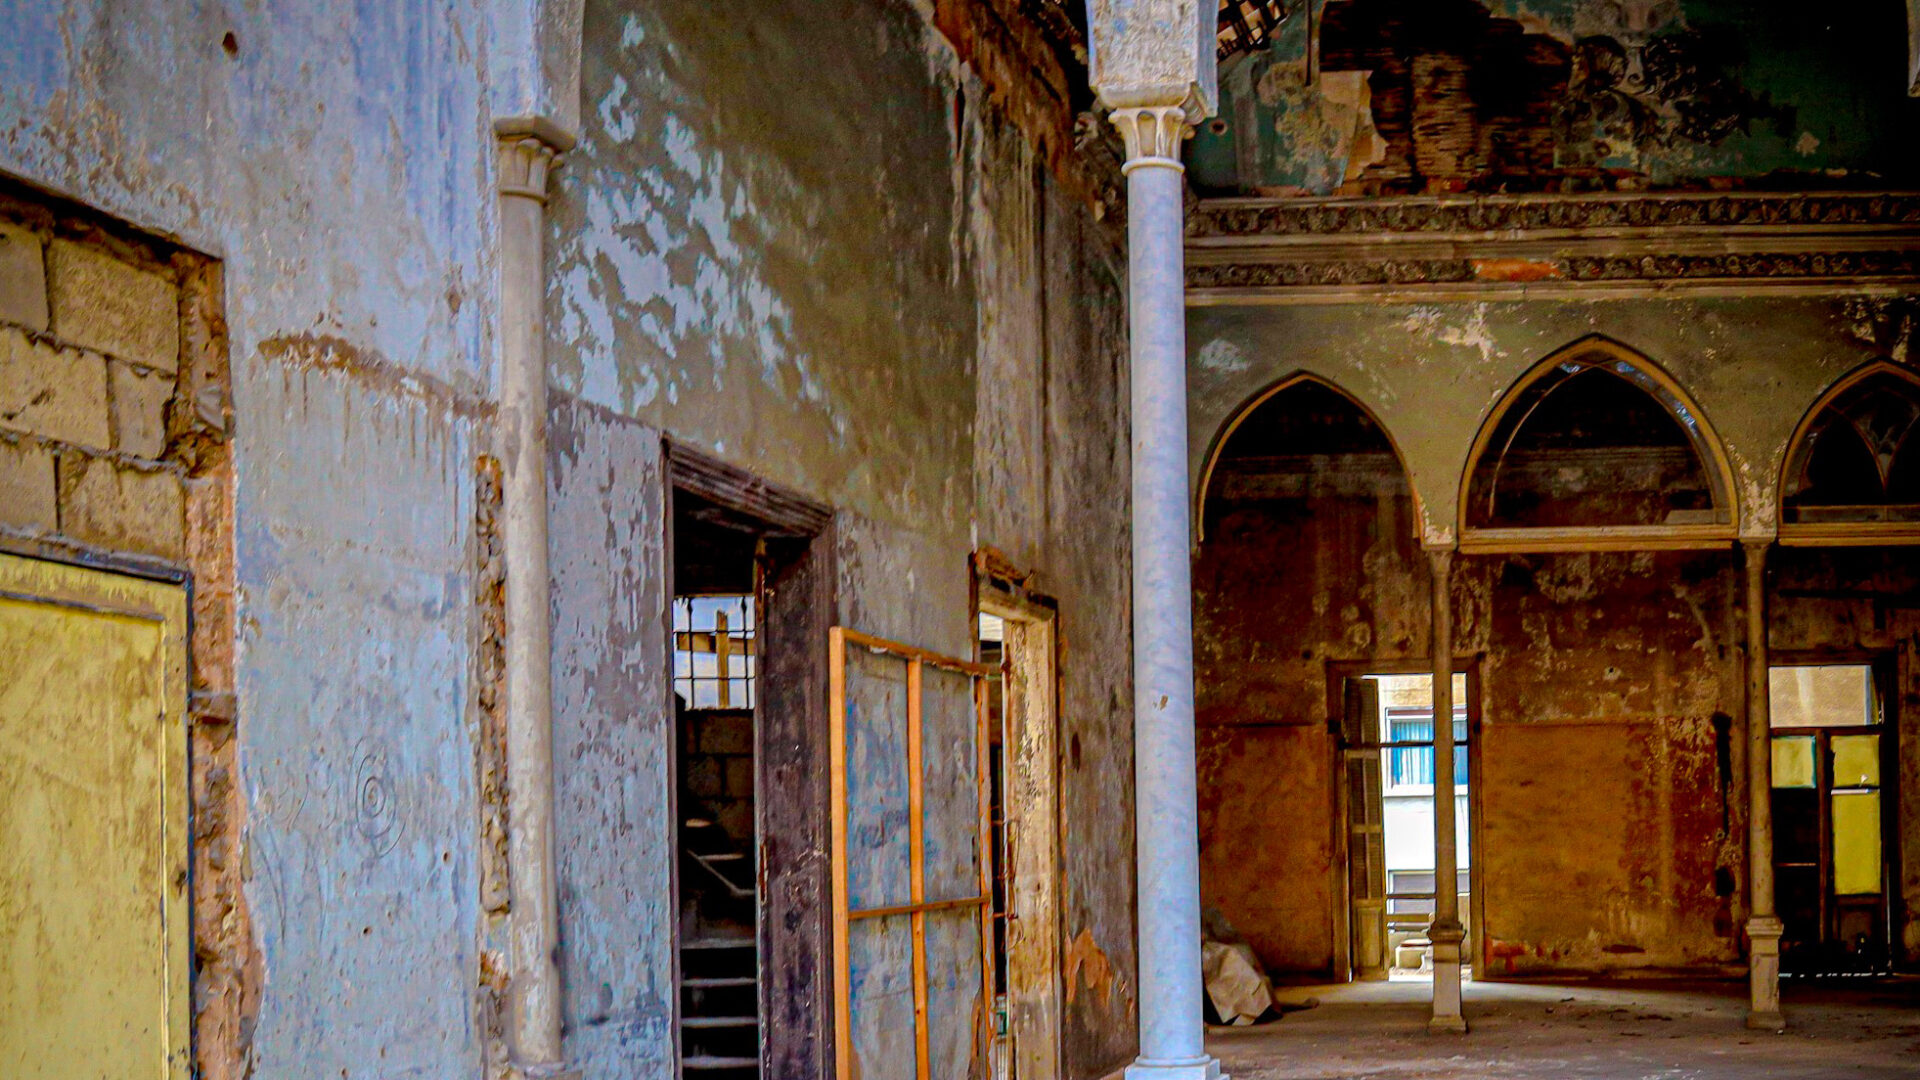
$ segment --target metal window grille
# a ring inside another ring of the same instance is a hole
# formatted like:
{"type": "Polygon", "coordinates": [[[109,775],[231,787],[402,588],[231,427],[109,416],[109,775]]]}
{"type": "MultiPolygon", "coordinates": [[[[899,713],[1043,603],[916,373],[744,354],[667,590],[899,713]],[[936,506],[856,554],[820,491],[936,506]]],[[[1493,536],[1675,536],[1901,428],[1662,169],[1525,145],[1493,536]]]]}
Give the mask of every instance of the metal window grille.
{"type": "Polygon", "coordinates": [[[757,663],[753,598],[744,594],[679,597],[674,602],[673,688],[689,709],[747,709],[753,707],[757,663]]]}

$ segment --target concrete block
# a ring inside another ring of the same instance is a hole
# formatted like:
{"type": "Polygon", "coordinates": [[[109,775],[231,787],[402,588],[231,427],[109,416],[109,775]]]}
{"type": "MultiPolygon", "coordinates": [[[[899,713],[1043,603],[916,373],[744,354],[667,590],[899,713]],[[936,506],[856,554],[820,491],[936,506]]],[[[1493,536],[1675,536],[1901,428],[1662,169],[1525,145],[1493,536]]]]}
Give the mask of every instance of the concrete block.
{"type": "Polygon", "coordinates": [[[142,372],[119,362],[112,362],[109,367],[111,394],[111,412],[115,448],[128,454],[151,459],[158,459],[165,451],[167,410],[175,389],[175,380],[169,376],[142,372]]]}
{"type": "Polygon", "coordinates": [[[38,434],[49,439],[105,449],[110,445],[106,369],[104,358],[83,350],[59,348],[32,339],[18,329],[0,326],[0,427],[38,434]]]}
{"type": "Polygon", "coordinates": [[[48,307],[43,250],[38,236],[28,229],[0,222],[0,321],[10,322],[37,331],[46,331],[48,324],[48,307]]]}
{"type": "Polygon", "coordinates": [[[43,446],[0,441],[0,525],[51,532],[56,528],[57,520],[54,454],[43,446]]]}
{"type": "Polygon", "coordinates": [[[700,720],[700,750],[712,754],[751,754],[753,747],[753,720],[750,714],[715,713],[702,716],[700,720]]]}
{"type": "Polygon", "coordinates": [[[726,794],[740,798],[751,798],[754,792],[754,764],[751,757],[732,756],[724,758],[726,778],[726,794]]]}
{"type": "Polygon", "coordinates": [[[48,251],[48,287],[53,332],[65,341],[170,372],[177,368],[179,347],[178,288],[167,278],[124,262],[104,252],[72,241],[54,240],[48,251]]]}
{"type": "Polygon", "coordinates": [[[73,539],[113,550],[150,554],[178,560],[185,549],[184,494],[180,480],[169,472],[136,470],[76,452],[66,452],[60,458],[60,531],[73,539]]]}
{"type": "Polygon", "coordinates": [[[705,756],[690,757],[684,765],[688,793],[699,798],[713,798],[722,794],[724,781],[721,766],[721,759],[705,756]]]}

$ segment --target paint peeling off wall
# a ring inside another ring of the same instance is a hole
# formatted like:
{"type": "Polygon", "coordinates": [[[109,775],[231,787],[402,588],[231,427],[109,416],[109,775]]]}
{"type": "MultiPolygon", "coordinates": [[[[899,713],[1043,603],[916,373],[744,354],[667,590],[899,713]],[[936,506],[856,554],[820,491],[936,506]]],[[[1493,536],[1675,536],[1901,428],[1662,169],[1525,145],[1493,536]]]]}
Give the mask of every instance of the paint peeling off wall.
{"type": "Polygon", "coordinates": [[[1778,519],[1777,488],[1788,441],[1801,416],[1833,381],[1860,364],[1906,350],[1916,306],[1909,299],[1828,299],[1617,301],[1192,309],[1189,328],[1190,460],[1196,485],[1214,434],[1255,394],[1296,370],[1323,376],[1354,395],[1381,420],[1405,458],[1421,513],[1419,533],[1429,543],[1445,543],[1454,536],[1461,478],[1473,439],[1494,404],[1529,368],[1560,348],[1590,334],[1604,335],[1646,356],[1680,382],[1724,445],[1733,470],[1741,529],[1747,535],[1770,535],[1778,519]],[[1228,349],[1251,360],[1244,368],[1204,362],[1228,349]]]}
{"type": "Polygon", "coordinates": [[[668,705],[662,464],[658,431],[563,397],[554,403],[550,440],[550,549],[553,554],[556,843],[560,888],[561,958],[567,1055],[594,1077],[664,1078],[673,1075],[674,958],[665,932],[676,920],[672,872],[676,857],[670,800],[673,721],[668,705]]]}

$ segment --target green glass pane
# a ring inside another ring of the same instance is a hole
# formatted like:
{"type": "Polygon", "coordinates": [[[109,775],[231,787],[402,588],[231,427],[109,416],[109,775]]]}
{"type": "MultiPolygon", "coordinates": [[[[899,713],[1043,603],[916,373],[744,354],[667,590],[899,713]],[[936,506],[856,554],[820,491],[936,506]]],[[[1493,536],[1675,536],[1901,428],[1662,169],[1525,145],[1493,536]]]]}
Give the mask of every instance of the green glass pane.
{"type": "Polygon", "coordinates": [[[1810,788],[1815,786],[1815,736],[1781,736],[1772,739],[1772,783],[1775,788],[1810,788]]]}
{"type": "Polygon", "coordinates": [[[1872,895],[1881,892],[1880,794],[1876,792],[1839,792],[1832,795],[1833,863],[1835,895],[1872,895]]]}
{"type": "Polygon", "coordinates": [[[1833,767],[1832,787],[1878,787],[1880,783],[1879,736],[1875,734],[1859,735],[1836,735],[1831,738],[1833,767]]]}

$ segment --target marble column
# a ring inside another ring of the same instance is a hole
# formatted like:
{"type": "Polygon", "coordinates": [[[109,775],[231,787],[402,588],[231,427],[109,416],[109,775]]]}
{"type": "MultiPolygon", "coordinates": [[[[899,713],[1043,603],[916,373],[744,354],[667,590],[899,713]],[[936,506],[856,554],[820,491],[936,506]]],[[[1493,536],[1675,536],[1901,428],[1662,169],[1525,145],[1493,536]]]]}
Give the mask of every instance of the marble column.
{"type": "Polygon", "coordinates": [[[543,245],[548,174],[557,154],[569,148],[572,140],[539,119],[498,123],[498,155],[501,378],[495,450],[502,464],[502,543],[505,566],[505,694],[510,908],[507,921],[509,1067],[516,1078],[559,1078],[573,1075],[565,1066],[562,1041],[562,992],[557,962],[558,928],[553,829],[552,719],[547,482],[547,397],[544,312],[543,245]]]}
{"type": "Polygon", "coordinates": [[[1771,541],[1745,541],[1744,545],[1747,685],[1746,719],[1749,809],[1748,813],[1749,947],[1750,1006],[1746,1026],[1760,1030],[1780,1031],[1785,1027],[1779,996],[1780,942],[1784,927],[1775,910],[1771,792],[1772,788],[1769,663],[1767,634],[1766,559],[1771,541]]]}
{"type": "Polygon", "coordinates": [[[1450,577],[1453,550],[1436,547],[1428,550],[1432,584],[1432,699],[1434,740],[1435,916],[1428,930],[1432,953],[1432,1008],[1429,1031],[1459,1033],[1467,1031],[1462,1009],[1461,966],[1465,930],[1459,916],[1458,894],[1452,682],[1453,658],[1450,577]]]}
{"type": "Polygon", "coordinates": [[[1178,148],[1188,131],[1186,113],[1179,105],[1120,108],[1111,115],[1126,144],[1131,376],[1135,746],[1139,966],[1140,1054],[1125,1073],[1130,1080],[1205,1080],[1219,1076],[1219,1065],[1205,1051],[1202,1005],[1190,565],[1183,228],[1184,183],[1178,148]]]}

